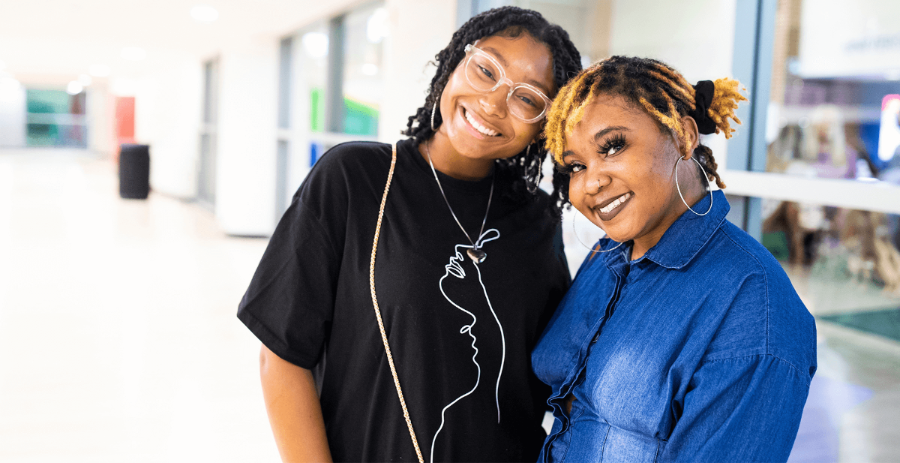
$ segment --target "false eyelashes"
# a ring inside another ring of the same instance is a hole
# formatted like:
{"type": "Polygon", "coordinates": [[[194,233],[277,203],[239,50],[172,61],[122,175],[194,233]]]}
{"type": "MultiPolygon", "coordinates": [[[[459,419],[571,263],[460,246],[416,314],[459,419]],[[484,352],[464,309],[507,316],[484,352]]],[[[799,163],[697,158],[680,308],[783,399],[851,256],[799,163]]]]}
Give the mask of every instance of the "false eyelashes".
{"type": "Polygon", "coordinates": [[[624,148],[626,144],[626,140],[624,134],[618,133],[606,139],[603,144],[598,147],[597,153],[606,156],[612,156],[616,154],[624,148]]]}

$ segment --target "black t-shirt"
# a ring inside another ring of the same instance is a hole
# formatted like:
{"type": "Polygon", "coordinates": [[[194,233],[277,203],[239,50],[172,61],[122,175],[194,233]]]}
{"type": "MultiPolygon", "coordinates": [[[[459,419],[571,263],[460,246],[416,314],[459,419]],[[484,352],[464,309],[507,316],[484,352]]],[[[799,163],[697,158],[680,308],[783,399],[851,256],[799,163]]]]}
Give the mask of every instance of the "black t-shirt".
{"type": "MultiPolygon", "coordinates": [[[[428,165],[411,139],[398,142],[396,169],[384,212],[375,270],[377,296],[399,378],[423,456],[432,461],[535,461],[546,433],[541,427],[549,391],[531,372],[530,351],[570,282],[558,225],[547,213],[550,197],[542,191],[534,202],[518,203],[505,199],[496,188],[484,232],[485,261],[476,267],[465,253],[469,242],[452,218],[428,165]]],[[[239,308],[238,317],[275,355],[315,373],[331,452],[335,461],[417,461],[379,333],[369,288],[369,264],[378,211],[391,161],[391,145],[376,143],[345,143],[332,149],[317,162],[278,225],[239,308]]],[[[449,202],[471,237],[475,240],[483,219],[492,180],[463,181],[438,173],[449,202]]]]}

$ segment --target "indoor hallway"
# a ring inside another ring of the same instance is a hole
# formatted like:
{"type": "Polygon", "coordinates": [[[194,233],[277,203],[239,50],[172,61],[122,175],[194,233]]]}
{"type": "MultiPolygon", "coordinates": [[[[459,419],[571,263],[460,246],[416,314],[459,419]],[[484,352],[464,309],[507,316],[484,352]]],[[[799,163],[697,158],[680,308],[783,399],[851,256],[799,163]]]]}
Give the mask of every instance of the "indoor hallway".
{"type": "MultiPolygon", "coordinates": [[[[147,201],[118,199],[115,164],[80,151],[0,151],[0,461],[5,463],[70,462],[278,462],[278,457],[265,415],[258,377],[258,341],[235,319],[237,304],[267,243],[265,239],[228,237],[218,229],[211,214],[199,205],[152,193],[147,201]]],[[[900,411],[900,342],[819,320],[819,365],[791,462],[891,462],[900,454],[900,430],[895,423],[900,411]]],[[[812,292],[817,286],[797,287],[815,314],[819,305],[812,292]]]]}
{"type": "Polygon", "coordinates": [[[211,214],[197,205],[153,193],[147,201],[119,199],[114,162],[77,151],[0,151],[0,461],[7,463],[70,462],[275,462],[279,460],[267,422],[258,377],[259,342],[235,319],[237,304],[265,247],[266,239],[230,238],[219,231],[211,214]]]}

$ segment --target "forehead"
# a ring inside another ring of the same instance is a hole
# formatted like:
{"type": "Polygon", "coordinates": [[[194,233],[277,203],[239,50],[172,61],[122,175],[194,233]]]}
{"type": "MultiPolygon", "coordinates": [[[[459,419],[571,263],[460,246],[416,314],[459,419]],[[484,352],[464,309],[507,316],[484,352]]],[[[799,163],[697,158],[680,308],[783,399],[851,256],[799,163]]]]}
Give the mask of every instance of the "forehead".
{"type": "Polygon", "coordinates": [[[542,87],[555,95],[556,89],[553,77],[553,60],[551,51],[547,45],[536,40],[530,34],[522,33],[519,37],[513,37],[491,36],[480,39],[476,46],[494,57],[503,65],[509,78],[515,82],[525,82],[542,87]]]}
{"type": "Polygon", "coordinates": [[[621,96],[601,94],[594,96],[585,108],[582,118],[573,128],[572,133],[567,135],[567,139],[575,143],[587,141],[592,143],[596,134],[610,127],[623,127],[632,132],[638,132],[644,130],[658,131],[658,124],[650,115],[621,96]]]}

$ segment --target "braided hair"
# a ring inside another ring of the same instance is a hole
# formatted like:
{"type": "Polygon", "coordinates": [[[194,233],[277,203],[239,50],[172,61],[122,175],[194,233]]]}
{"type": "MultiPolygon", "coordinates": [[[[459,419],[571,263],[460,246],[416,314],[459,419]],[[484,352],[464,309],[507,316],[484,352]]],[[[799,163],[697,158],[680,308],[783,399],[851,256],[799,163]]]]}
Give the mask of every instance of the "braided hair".
{"type": "MultiPolygon", "coordinates": [[[[614,56],[601,61],[586,69],[560,90],[548,113],[545,129],[546,147],[558,165],[562,165],[562,154],[565,149],[566,136],[582,118],[586,107],[597,94],[621,96],[638,108],[644,109],[659,125],[661,130],[668,131],[681,142],[681,146],[688,150],[687,134],[681,122],[682,117],[688,115],[694,118],[701,134],[724,132],[726,138],[730,138],[735,130],[731,126],[729,119],[741,124],[734,112],[739,102],[748,100],[739,91],[739,82],[729,78],[700,82],[696,87],[687,82],[679,72],[659,61],[646,58],[614,56]]],[[[709,147],[699,143],[693,154],[706,172],[709,181],[714,180],[720,188],[726,187],[716,170],[718,166],[709,147]]],[[[568,177],[554,175],[554,191],[558,209],[568,203],[568,177]]]]}
{"type": "MultiPolygon", "coordinates": [[[[488,10],[471,18],[454,33],[449,44],[434,57],[437,71],[430,84],[424,104],[408,120],[407,128],[402,134],[412,137],[419,143],[426,141],[434,135],[431,124],[432,107],[439,102],[442,93],[451,75],[465,56],[465,46],[487,37],[494,36],[516,38],[526,34],[549,48],[552,56],[554,83],[557,89],[562,88],[570,78],[582,69],[579,52],[571,41],[567,32],[557,25],[550,24],[539,12],[510,6],[488,10]]],[[[498,187],[504,197],[519,202],[531,198],[542,178],[542,162],[548,152],[541,141],[536,141],[511,158],[495,160],[495,173],[498,187]]],[[[437,129],[443,121],[439,110],[434,119],[434,125],[437,129]]],[[[554,197],[558,196],[558,192],[554,192],[554,197]]]]}

